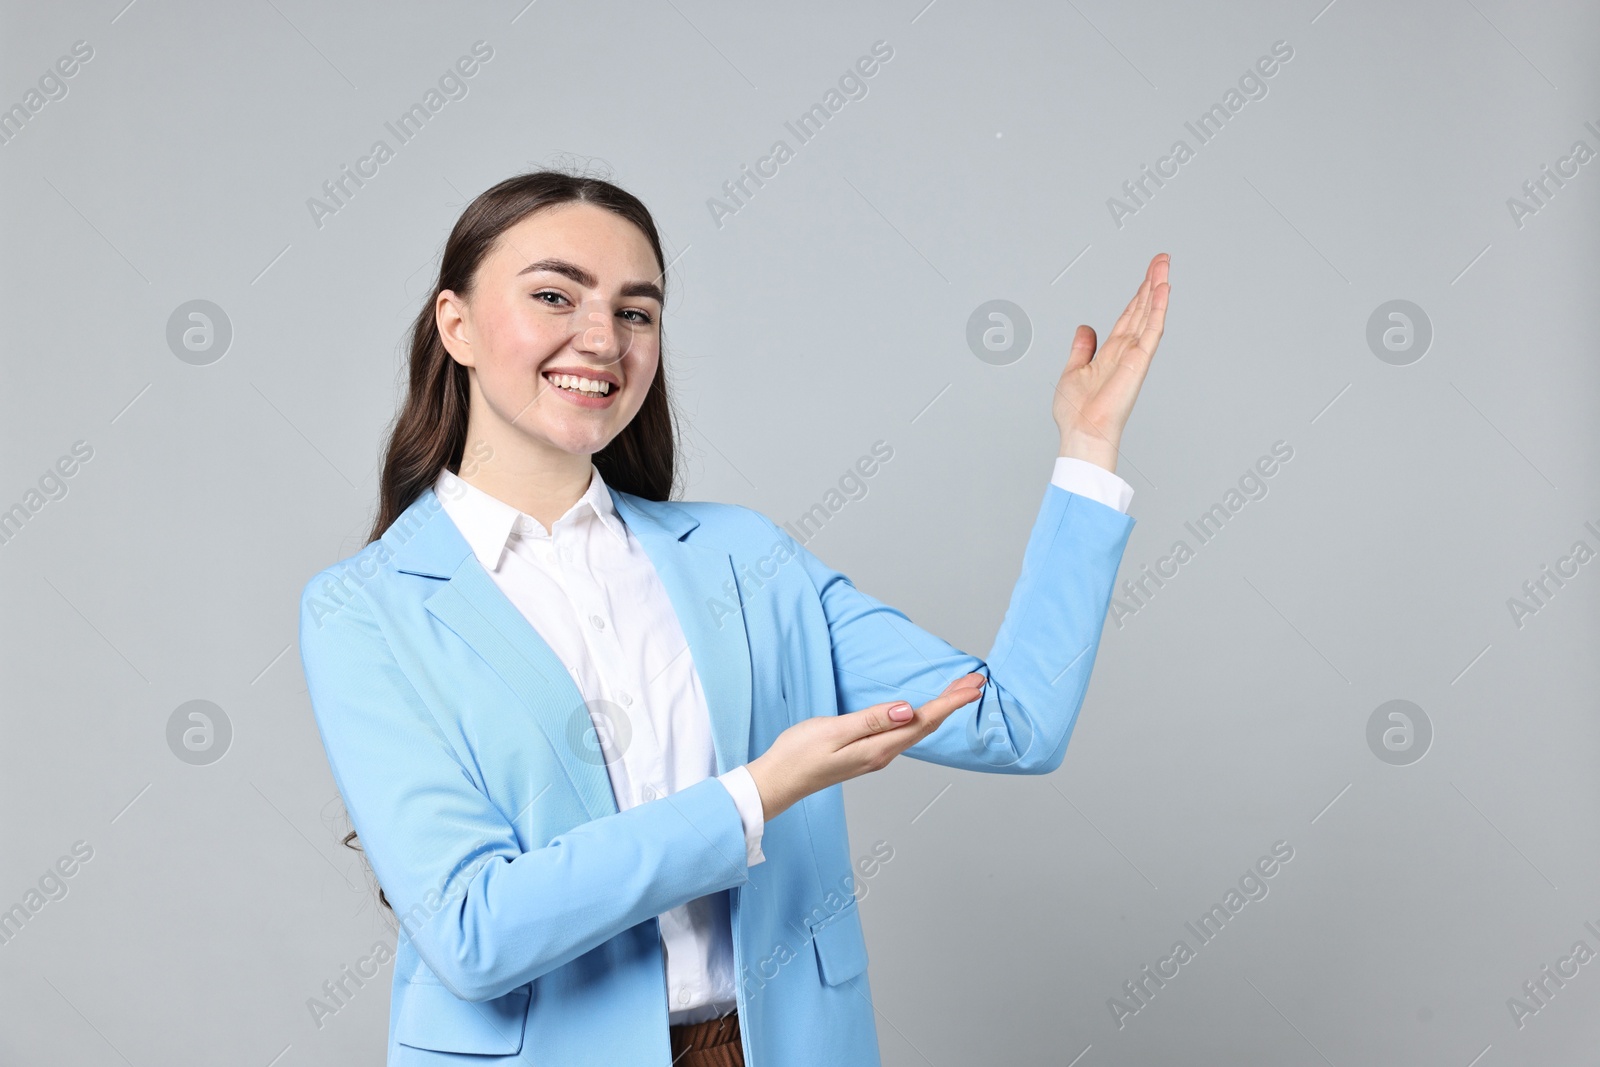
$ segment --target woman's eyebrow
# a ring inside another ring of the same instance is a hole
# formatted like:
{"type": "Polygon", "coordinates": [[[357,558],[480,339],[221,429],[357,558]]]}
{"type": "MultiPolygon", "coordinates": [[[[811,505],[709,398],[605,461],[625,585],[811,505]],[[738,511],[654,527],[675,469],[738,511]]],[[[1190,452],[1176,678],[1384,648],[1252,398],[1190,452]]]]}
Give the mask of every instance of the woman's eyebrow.
{"type": "MultiPolygon", "coordinates": [[[[580,266],[558,258],[545,258],[530,264],[518,272],[518,276],[539,271],[548,271],[560,274],[587,288],[594,288],[598,282],[593,274],[580,266]]],[[[660,286],[653,282],[635,281],[624,284],[619,294],[626,297],[645,296],[664,304],[664,295],[660,286]]]]}

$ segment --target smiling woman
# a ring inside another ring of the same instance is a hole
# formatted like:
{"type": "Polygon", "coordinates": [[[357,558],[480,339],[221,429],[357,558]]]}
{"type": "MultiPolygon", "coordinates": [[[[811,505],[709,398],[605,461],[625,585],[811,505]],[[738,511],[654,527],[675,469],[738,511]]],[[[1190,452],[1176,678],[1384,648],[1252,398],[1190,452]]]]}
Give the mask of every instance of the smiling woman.
{"type": "Polygon", "coordinates": [[[468,439],[481,441],[521,462],[484,466],[472,481],[473,486],[539,520],[547,528],[577,500],[590,481],[591,456],[621,434],[643,407],[660,366],[660,317],[664,301],[659,250],[633,222],[598,204],[576,201],[545,207],[508,227],[461,290],[443,289],[433,305],[441,343],[457,365],[468,369],[468,439]],[[537,466],[546,477],[530,481],[530,466],[537,466]],[[530,263],[525,249],[545,252],[530,263]]]}
{"type": "Polygon", "coordinates": [[[860,590],[763,514],[734,504],[673,500],[677,448],[662,348],[666,261],[650,214],[634,196],[604,181],[541,171],[502,181],[472,202],[447,238],[437,283],[413,326],[409,386],[383,461],[379,512],[366,548],[312,577],[301,592],[300,649],[320,737],[360,845],[398,922],[388,1061],[393,1066],[461,1062],[459,1054],[500,1055],[499,1063],[594,1063],[684,1067],[865,1067],[879,1063],[865,940],[840,785],[907,755],[951,768],[1038,775],[1059,767],[1084,695],[1131,520],[1124,511],[1131,490],[1111,473],[1120,434],[1162,328],[1167,288],[1160,255],[1097,357],[1094,332],[1081,326],[1053,402],[1062,442],[990,660],[966,654],[860,590]],[[330,582],[342,592],[334,612],[323,601],[330,582]]]}
{"type": "MultiPolygon", "coordinates": [[[[675,438],[660,353],[665,292],[662,253],[653,223],[642,203],[609,183],[540,171],[509,180],[483,193],[460,218],[447,243],[437,286],[413,325],[410,390],[393,429],[384,468],[380,508],[369,540],[375,541],[430,485],[441,466],[454,470],[470,438],[509,458],[533,453],[562,467],[572,504],[589,478],[590,456],[609,486],[653,500],[666,500],[673,490],[675,438]],[[611,384],[606,398],[582,396],[546,377],[552,371],[611,384]],[[620,274],[608,299],[600,293],[596,269],[620,274]],[[580,410],[610,411],[603,419],[579,414],[580,410]]],[[[526,503],[525,465],[483,464],[468,481],[479,489],[516,492],[511,504],[526,503]]]]}

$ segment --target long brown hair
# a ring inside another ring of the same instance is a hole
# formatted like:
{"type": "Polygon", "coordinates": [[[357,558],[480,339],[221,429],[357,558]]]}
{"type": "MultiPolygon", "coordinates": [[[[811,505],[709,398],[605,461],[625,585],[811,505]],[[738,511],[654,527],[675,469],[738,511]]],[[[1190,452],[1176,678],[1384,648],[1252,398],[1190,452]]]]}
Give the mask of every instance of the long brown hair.
{"type": "MultiPolygon", "coordinates": [[[[440,338],[434,314],[438,295],[447,289],[470,299],[478,267],[504,232],[538,210],[573,202],[595,204],[634,224],[650,242],[661,275],[656,280],[666,294],[665,260],[656,226],[648,209],[634,195],[602,179],[543,169],[506,179],[480,194],[458,218],[444,246],[436,283],[412,324],[407,395],[390,428],[380,481],[379,508],[367,542],[377,541],[400,514],[430,488],[443,467],[459,474],[466,438],[469,408],[468,369],[450,357],[440,338]]],[[[667,380],[664,350],[640,411],[593,460],[609,487],[651,500],[669,500],[676,482],[676,433],[667,380]]],[[[344,845],[360,850],[354,829],[343,837],[344,845]]],[[[379,901],[393,911],[380,886],[379,901]]]]}

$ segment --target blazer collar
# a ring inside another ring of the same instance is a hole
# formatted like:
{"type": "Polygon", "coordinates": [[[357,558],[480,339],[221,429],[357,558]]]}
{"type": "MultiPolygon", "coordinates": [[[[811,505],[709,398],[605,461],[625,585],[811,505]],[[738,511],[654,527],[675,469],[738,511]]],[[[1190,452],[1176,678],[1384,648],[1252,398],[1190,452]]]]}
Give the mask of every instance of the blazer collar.
{"type": "MultiPolygon", "coordinates": [[[[491,572],[498,570],[510,539],[521,523],[543,526],[513,506],[474,486],[446,468],[442,468],[432,486],[442,505],[473,550],[480,563],[491,572]]],[[[555,529],[592,520],[600,524],[620,544],[625,544],[628,535],[603,477],[591,461],[591,479],[584,493],[546,534],[555,534],[555,529]]]]}
{"type": "MultiPolygon", "coordinates": [[[[569,671],[493,580],[430,487],[382,534],[399,571],[438,580],[437,587],[423,589],[425,609],[464,640],[507,684],[519,707],[545,735],[593,819],[618,811],[605,766],[585,740],[591,728],[586,704],[569,671]]],[[[727,550],[685,539],[700,523],[689,510],[669,502],[650,501],[606,486],[616,511],[650,558],[674,608],[700,678],[709,713],[718,775],[748,762],[752,683],[750,652],[733,561],[727,550]]]]}
{"type": "MultiPolygon", "coordinates": [[[[453,576],[465,556],[474,550],[445,512],[436,491],[430,486],[397,518],[381,537],[395,560],[397,568],[403,572],[447,579],[453,576]]],[[[605,488],[612,502],[615,515],[643,541],[643,531],[674,541],[680,540],[700,523],[687,509],[668,502],[652,501],[620,491],[606,483],[605,488]]]]}

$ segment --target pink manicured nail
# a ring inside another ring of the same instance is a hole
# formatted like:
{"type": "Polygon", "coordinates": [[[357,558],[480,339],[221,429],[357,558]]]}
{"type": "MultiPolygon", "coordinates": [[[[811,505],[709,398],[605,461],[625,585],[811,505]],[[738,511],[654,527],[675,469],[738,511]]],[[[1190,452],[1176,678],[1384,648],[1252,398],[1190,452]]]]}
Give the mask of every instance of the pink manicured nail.
{"type": "Polygon", "coordinates": [[[889,716],[894,721],[902,722],[910,720],[913,716],[912,707],[907,703],[901,702],[891,706],[888,710],[889,716]]]}

